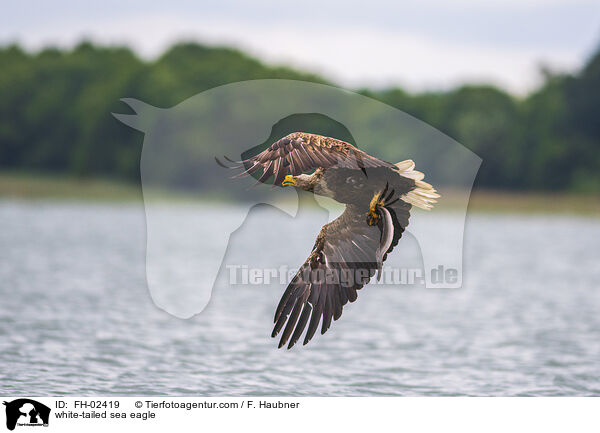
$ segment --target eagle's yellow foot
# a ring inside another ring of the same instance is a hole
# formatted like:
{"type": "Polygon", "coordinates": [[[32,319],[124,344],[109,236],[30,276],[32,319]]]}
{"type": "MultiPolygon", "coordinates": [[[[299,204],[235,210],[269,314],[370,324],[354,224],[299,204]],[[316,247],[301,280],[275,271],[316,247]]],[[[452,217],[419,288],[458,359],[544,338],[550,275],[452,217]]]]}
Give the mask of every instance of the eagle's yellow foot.
{"type": "Polygon", "coordinates": [[[382,193],[376,193],[372,199],[370,203],[369,211],[367,213],[367,224],[370,226],[376,225],[379,221],[380,217],[376,210],[377,206],[384,206],[384,201],[380,199],[382,193]]]}
{"type": "Polygon", "coordinates": [[[290,175],[286,175],[283,181],[282,182],[282,186],[295,186],[296,184],[296,179],[294,176],[290,175]]]}

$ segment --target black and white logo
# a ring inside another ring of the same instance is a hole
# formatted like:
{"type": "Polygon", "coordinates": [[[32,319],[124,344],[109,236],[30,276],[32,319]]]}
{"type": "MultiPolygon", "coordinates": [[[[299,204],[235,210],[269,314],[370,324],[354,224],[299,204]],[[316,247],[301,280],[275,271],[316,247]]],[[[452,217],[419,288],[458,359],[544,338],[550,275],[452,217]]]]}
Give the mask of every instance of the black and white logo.
{"type": "Polygon", "coordinates": [[[23,399],[17,399],[10,402],[2,402],[6,407],[6,426],[10,431],[14,430],[16,426],[44,426],[48,427],[50,413],[51,409],[43,404],[31,399],[21,398],[23,399]]]}

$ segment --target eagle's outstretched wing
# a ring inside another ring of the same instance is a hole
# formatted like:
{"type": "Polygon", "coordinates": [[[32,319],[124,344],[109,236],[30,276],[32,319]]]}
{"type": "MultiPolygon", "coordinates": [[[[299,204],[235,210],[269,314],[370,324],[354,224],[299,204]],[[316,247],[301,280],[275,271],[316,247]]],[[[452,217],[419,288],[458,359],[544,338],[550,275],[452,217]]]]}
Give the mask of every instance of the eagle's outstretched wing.
{"type": "Polygon", "coordinates": [[[321,334],[325,333],[330,326],[332,318],[336,320],[341,316],[343,307],[348,301],[352,302],[357,299],[357,290],[361,289],[381,267],[388,254],[397,244],[408,222],[411,205],[401,200],[393,199],[393,191],[385,199],[383,206],[377,206],[376,210],[379,216],[379,223],[371,226],[367,222],[368,205],[364,208],[354,205],[348,205],[342,215],[321,229],[311,253],[288,286],[281,299],[275,314],[272,337],[276,337],[286,323],[279,345],[280,349],[289,339],[288,350],[298,341],[307,324],[308,328],[303,344],[307,344],[314,335],[321,321],[321,334]]]}
{"type": "Polygon", "coordinates": [[[263,183],[274,175],[273,184],[279,185],[288,174],[294,176],[304,173],[308,173],[320,167],[325,168],[337,167],[342,168],[362,169],[376,167],[388,167],[393,168],[392,164],[371,156],[348,143],[334,138],[301,132],[296,132],[283,137],[262,152],[248,159],[239,161],[240,165],[236,168],[245,168],[245,171],[237,176],[251,175],[260,169],[264,170],[257,181],[263,183]]]}

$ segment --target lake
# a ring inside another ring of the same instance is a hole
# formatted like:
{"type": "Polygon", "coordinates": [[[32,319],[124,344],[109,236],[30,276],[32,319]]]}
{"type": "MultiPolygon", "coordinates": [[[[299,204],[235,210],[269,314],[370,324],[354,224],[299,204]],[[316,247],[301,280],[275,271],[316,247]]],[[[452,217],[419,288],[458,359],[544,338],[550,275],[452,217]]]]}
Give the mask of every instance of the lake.
{"type": "MultiPolygon", "coordinates": [[[[146,219],[142,204],[109,204],[0,200],[0,388],[3,395],[196,395],[200,396],[243,395],[295,396],[587,396],[600,394],[600,219],[570,216],[469,215],[465,231],[463,288],[455,289],[369,285],[362,289],[356,302],[346,307],[343,315],[324,336],[317,334],[307,346],[298,345],[289,351],[276,349],[277,341],[270,338],[274,310],[284,287],[279,284],[246,286],[217,285],[206,311],[187,320],[179,319],[158,308],[150,297],[145,274],[146,219]]],[[[287,248],[296,266],[307,256],[320,223],[318,211],[292,230],[302,246],[293,243],[287,248]]],[[[232,249],[242,251],[241,245],[259,245],[263,262],[277,261],[270,244],[261,245],[255,230],[247,230],[232,249]]],[[[217,213],[225,218],[231,207],[212,207],[197,210],[213,220],[216,236],[220,236],[217,213]]],[[[453,216],[430,214],[426,223],[437,226],[453,216]]],[[[267,218],[263,223],[267,228],[277,224],[267,218]]],[[[173,205],[174,214],[182,211],[173,205]]]]}

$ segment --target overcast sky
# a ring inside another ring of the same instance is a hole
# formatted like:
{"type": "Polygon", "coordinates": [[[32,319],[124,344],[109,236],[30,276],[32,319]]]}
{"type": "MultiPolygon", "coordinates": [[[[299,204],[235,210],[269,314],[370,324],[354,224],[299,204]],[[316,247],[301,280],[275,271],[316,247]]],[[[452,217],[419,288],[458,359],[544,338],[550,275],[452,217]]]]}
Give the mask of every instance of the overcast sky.
{"type": "Polygon", "coordinates": [[[347,87],[400,85],[410,90],[442,89],[466,82],[492,82],[517,93],[525,93],[539,83],[539,65],[544,64],[563,71],[576,71],[600,44],[600,2],[596,0],[461,0],[451,2],[440,0],[403,1],[369,0],[354,4],[350,1],[305,0],[298,2],[256,0],[237,4],[229,0],[203,2],[187,0],[165,2],[104,0],[95,5],[77,0],[55,0],[49,2],[24,1],[3,3],[0,30],[0,43],[19,42],[32,50],[47,45],[71,46],[84,38],[105,43],[126,43],[147,59],[156,56],[177,40],[195,40],[207,43],[233,45],[272,63],[286,63],[312,70],[347,87]]]}

